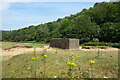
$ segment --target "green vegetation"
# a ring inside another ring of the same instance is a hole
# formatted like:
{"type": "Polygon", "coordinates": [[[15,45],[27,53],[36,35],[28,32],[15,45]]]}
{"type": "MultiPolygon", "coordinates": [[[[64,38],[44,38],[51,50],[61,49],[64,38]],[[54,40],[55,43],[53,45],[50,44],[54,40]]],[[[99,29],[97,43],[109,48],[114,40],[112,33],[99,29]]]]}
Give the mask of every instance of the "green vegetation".
{"type": "Polygon", "coordinates": [[[14,46],[30,46],[42,48],[45,46],[49,45],[50,44],[37,43],[26,43],[18,42],[16,45],[16,42],[0,42],[2,45],[2,49],[11,48],[14,46]],[[8,46],[8,44],[9,44],[9,45],[8,46]]]}
{"type": "Polygon", "coordinates": [[[101,42],[87,42],[80,45],[83,46],[108,46],[120,48],[120,43],[113,43],[101,42]]]}
{"type": "Polygon", "coordinates": [[[87,10],[88,9],[84,9],[80,12],[76,14],[68,16],[62,19],[58,19],[57,21],[49,22],[50,23],[41,24],[36,26],[32,25],[31,26],[16,30],[8,31],[2,31],[2,37],[3,41],[26,42],[26,41],[41,42],[45,42],[45,43],[49,42],[51,38],[76,38],[80,39],[80,43],[90,42],[91,41],[95,38],[99,39],[100,42],[106,42],[119,43],[120,41],[120,9],[119,11],[120,6],[120,2],[104,2],[100,3],[95,3],[93,8],[91,7],[87,10]]]}
{"type": "Polygon", "coordinates": [[[66,50],[56,49],[56,51],[54,52],[49,52],[45,51],[46,49],[43,50],[43,51],[35,53],[23,54],[15,56],[14,56],[8,60],[3,60],[2,65],[2,78],[44,78],[69,78],[67,77],[76,78],[91,78],[89,77],[96,78],[104,78],[104,76],[110,78],[117,78],[118,76],[118,52],[116,51],[100,51],[101,53],[99,57],[100,58],[95,58],[96,54],[97,56],[97,51],[90,51],[72,50],[70,51],[66,50]],[[69,54],[70,53],[72,54],[69,54]]]}

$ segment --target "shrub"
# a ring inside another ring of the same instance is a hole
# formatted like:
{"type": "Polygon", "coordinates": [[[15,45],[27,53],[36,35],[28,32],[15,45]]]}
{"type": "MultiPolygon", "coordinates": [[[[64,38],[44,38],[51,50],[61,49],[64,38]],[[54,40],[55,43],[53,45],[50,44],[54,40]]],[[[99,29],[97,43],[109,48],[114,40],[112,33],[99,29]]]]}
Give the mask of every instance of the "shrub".
{"type": "Polygon", "coordinates": [[[113,43],[101,42],[87,42],[80,45],[83,46],[108,46],[113,47],[120,48],[120,43],[113,43]]]}

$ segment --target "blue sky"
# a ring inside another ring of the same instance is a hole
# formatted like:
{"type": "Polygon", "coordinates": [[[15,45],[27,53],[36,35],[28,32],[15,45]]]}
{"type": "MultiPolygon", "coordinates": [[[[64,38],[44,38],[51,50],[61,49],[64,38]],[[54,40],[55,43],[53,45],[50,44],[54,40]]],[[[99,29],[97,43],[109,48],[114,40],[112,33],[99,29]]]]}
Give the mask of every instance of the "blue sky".
{"type": "Polygon", "coordinates": [[[55,21],[59,18],[64,18],[66,16],[70,16],[71,14],[75,14],[79,12],[83,9],[85,9],[83,8],[89,9],[89,8],[94,6],[95,2],[15,2],[17,3],[12,3],[11,5],[7,10],[3,11],[2,16],[2,30],[14,30],[19,29],[25,27],[27,27],[31,25],[37,25],[43,23],[41,24],[45,23],[55,21]]]}

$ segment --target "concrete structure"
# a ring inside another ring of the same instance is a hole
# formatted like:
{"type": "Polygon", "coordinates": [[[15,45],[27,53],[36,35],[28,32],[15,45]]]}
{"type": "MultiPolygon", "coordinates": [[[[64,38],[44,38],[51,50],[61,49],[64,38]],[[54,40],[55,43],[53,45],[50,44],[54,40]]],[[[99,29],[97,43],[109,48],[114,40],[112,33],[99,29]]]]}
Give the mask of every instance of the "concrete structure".
{"type": "Polygon", "coordinates": [[[50,40],[50,47],[54,47],[64,49],[79,49],[79,39],[67,38],[66,39],[60,38],[54,38],[50,40]]]}

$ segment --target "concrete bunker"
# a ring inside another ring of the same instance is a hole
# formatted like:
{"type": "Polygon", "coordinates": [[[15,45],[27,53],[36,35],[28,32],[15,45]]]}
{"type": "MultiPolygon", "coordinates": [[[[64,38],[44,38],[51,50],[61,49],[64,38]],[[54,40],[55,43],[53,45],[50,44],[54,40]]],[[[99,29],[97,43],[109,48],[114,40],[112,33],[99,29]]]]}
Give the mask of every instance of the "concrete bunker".
{"type": "Polygon", "coordinates": [[[50,40],[50,47],[54,47],[64,49],[79,49],[79,39],[69,38],[64,38],[66,39],[62,38],[54,38],[50,40]]]}

